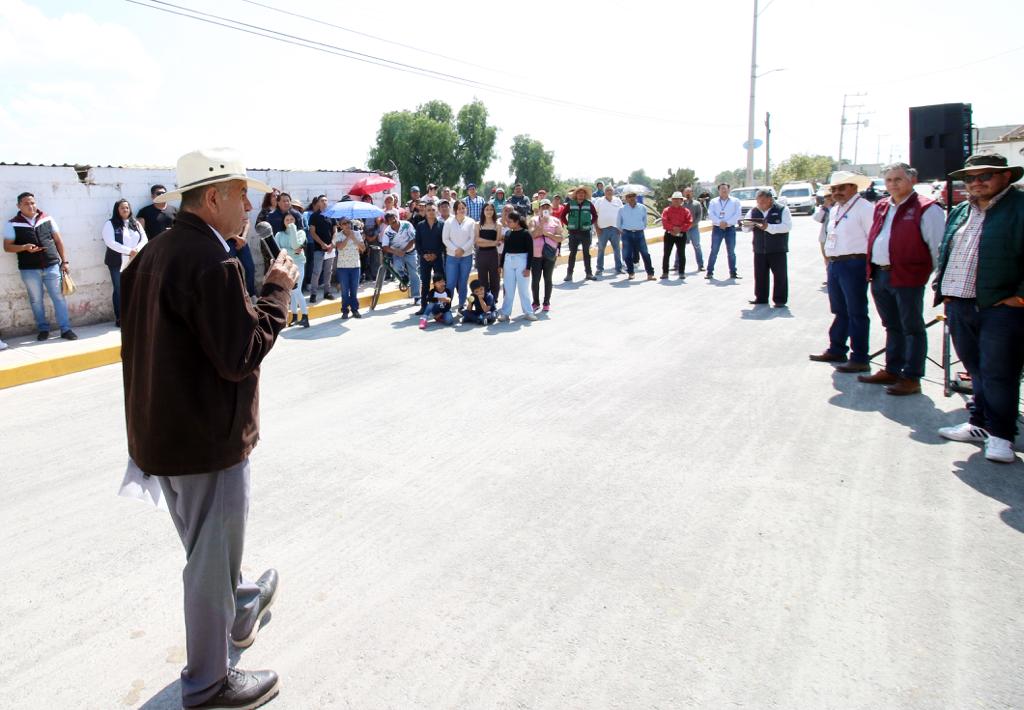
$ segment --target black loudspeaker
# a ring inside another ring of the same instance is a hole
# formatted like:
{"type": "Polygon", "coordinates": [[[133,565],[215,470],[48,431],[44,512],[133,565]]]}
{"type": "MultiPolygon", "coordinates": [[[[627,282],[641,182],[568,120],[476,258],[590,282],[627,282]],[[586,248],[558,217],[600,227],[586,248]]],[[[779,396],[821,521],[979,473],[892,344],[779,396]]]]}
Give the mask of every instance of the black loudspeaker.
{"type": "Polygon", "coordinates": [[[972,116],[971,104],[953,103],[910,108],[910,165],[918,170],[920,180],[945,180],[950,172],[961,168],[973,149],[972,116]]]}

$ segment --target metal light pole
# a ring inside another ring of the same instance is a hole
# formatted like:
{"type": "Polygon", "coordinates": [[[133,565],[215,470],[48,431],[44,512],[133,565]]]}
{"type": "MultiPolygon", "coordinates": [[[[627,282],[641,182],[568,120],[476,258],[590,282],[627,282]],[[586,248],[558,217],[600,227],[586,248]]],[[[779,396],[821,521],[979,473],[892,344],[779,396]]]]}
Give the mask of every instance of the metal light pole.
{"type": "Polygon", "coordinates": [[[770,174],[770,135],[771,131],[770,124],[770,113],[766,111],[765,118],[765,175],[764,184],[769,186],[771,185],[770,174]]]}
{"type": "Polygon", "coordinates": [[[746,175],[745,183],[749,185],[753,183],[754,157],[754,127],[755,105],[756,63],[758,4],[758,0],[754,0],[753,19],[752,51],[751,60],[748,129],[746,175]]]}

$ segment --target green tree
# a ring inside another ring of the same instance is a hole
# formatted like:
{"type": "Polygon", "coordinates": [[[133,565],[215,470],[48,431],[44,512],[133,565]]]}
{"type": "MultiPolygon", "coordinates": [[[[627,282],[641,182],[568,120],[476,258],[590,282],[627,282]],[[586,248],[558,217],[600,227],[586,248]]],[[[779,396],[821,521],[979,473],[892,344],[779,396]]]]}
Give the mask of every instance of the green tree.
{"type": "MultiPolygon", "coordinates": [[[[731,171],[724,171],[717,174],[715,178],[715,184],[726,183],[730,184],[734,188],[746,185],[746,168],[738,168],[731,171]]],[[[764,169],[755,169],[753,172],[753,185],[761,185],[764,181],[764,169]]]]}
{"type": "Polygon", "coordinates": [[[654,199],[658,206],[663,207],[667,205],[670,199],[671,194],[676,191],[681,191],[688,186],[696,187],[698,181],[695,171],[689,168],[680,168],[674,171],[670,169],[666,177],[660,180],[653,186],[654,192],[654,199]]]}
{"type": "Polygon", "coordinates": [[[629,175],[626,182],[629,184],[637,184],[642,185],[648,188],[654,188],[654,182],[651,177],[647,175],[645,170],[642,168],[637,170],[632,171],[629,175]]]}
{"type": "Polygon", "coordinates": [[[396,111],[383,114],[375,145],[371,148],[368,164],[372,170],[391,170],[396,165],[404,185],[424,185],[430,182],[446,185],[456,185],[464,174],[470,171],[471,181],[477,182],[492,160],[496,129],[486,123],[487,112],[482,103],[476,101],[460,110],[458,123],[450,106],[442,101],[434,100],[421,105],[414,111],[396,111]],[[467,156],[471,156],[471,161],[467,163],[467,156]]]}
{"type": "Polygon", "coordinates": [[[540,188],[549,188],[555,183],[555,176],[553,164],[553,152],[545,151],[542,142],[527,135],[522,134],[514,137],[512,148],[512,157],[508,173],[514,177],[515,182],[523,184],[524,191],[528,194],[540,188]]]}
{"type": "Polygon", "coordinates": [[[794,154],[777,166],[773,171],[772,175],[773,183],[777,188],[786,182],[807,181],[822,182],[826,181],[833,170],[837,169],[836,164],[830,156],[802,154],[794,154]]]}
{"type": "Polygon", "coordinates": [[[474,183],[479,184],[483,178],[483,174],[493,159],[498,128],[487,124],[488,113],[484,104],[479,99],[462,107],[458,114],[456,126],[459,137],[458,157],[464,184],[474,183]]]}

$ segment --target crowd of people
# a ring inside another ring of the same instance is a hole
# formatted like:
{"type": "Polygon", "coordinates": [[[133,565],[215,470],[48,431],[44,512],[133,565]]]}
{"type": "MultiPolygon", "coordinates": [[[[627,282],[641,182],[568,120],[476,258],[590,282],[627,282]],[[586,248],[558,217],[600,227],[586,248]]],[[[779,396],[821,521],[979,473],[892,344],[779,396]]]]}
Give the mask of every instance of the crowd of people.
{"type": "MultiPolygon", "coordinates": [[[[1011,460],[1024,344],[1024,286],[1020,222],[1016,222],[1021,192],[1011,187],[1022,171],[991,156],[974,156],[953,176],[966,182],[972,199],[956,208],[948,220],[940,205],[914,191],[916,172],[899,162],[884,169],[888,197],[872,200],[870,178],[841,170],[832,176],[825,201],[816,211],[832,318],[827,349],[810,360],[831,363],[894,396],[920,394],[926,356],[923,291],[934,273],[936,291],[947,312],[954,346],[971,376],[976,394],[971,422],[939,433],[948,438],[985,442],[990,460],[1011,460]],[[886,367],[870,375],[868,292],[886,332],[886,367]],[[992,220],[989,213],[1011,217],[992,220]]],[[[364,219],[331,219],[326,195],[316,195],[305,207],[276,188],[264,196],[254,229],[264,245],[270,237],[297,265],[303,276],[290,293],[288,324],[309,328],[308,304],[340,297],[341,319],[361,317],[357,292],[360,282],[375,279],[383,258],[407,285],[423,330],[430,324],[492,323],[510,320],[517,300],[523,318],[530,321],[551,310],[554,266],[564,248],[569,256],[564,281],[571,282],[581,259],[585,281],[603,277],[609,245],[615,274],[634,279],[641,264],[648,280],[657,280],[647,243],[648,210],[631,191],[618,198],[610,185],[580,185],[563,196],[540,189],[530,197],[518,183],[508,197],[500,186],[486,200],[470,182],[461,196],[456,189],[428,184],[424,193],[414,184],[404,205],[395,194],[384,195],[384,216],[364,219]],[[592,265],[591,247],[597,243],[597,261],[592,265]]],[[[705,279],[712,279],[724,244],[730,279],[739,279],[735,254],[737,229],[753,234],[754,304],[787,308],[790,211],[765,189],[745,217],[728,184],[721,184],[715,199],[695,199],[691,185],[673,194],[660,216],[664,235],[660,279],[685,278],[687,245],[692,249],[700,272],[705,268],[698,224],[706,217],[713,226],[705,279]]],[[[56,220],[38,208],[32,193],[18,195],[18,213],[5,224],[4,250],[15,253],[41,341],[51,336],[42,298],[49,294],[62,339],[75,340],[61,284],[71,269],[56,220]]],[[[151,187],[152,202],[134,214],[130,202],[118,199],[102,229],[116,325],[121,322],[121,272],[146,246],[171,228],[177,215],[162,184],[151,187]]],[[[256,299],[256,264],[247,241],[248,220],[238,234],[223,237],[227,250],[242,266],[246,292],[256,299]]]]}

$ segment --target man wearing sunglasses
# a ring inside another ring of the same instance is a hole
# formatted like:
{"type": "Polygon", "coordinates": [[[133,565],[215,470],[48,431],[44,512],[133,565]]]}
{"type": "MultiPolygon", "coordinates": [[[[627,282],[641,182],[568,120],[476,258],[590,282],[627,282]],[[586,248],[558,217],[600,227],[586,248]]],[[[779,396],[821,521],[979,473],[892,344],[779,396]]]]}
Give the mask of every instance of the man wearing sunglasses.
{"type": "Polygon", "coordinates": [[[965,182],[970,199],[954,208],[949,217],[939,255],[936,302],[944,302],[953,345],[971,377],[975,402],[969,421],[958,426],[939,428],[940,436],[957,441],[984,443],[986,459],[1010,464],[1016,460],[1013,449],[1022,370],[1024,366],[1024,194],[1012,184],[1024,177],[1024,167],[1009,166],[1006,158],[999,155],[971,155],[963,168],[950,174],[950,178],[965,182]]]}
{"type": "MultiPolygon", "coordinates": [[[[155,202],[140,209],[137,215],[138,222],[143,226],[147,236],[147,240],[152,240],[170,228],[177,214],[177,208],[164,202],[155,202]]],[[[151,199],[155,200],[167,192],[166,186],[159,184],[151,186],[151,199]]]]}

